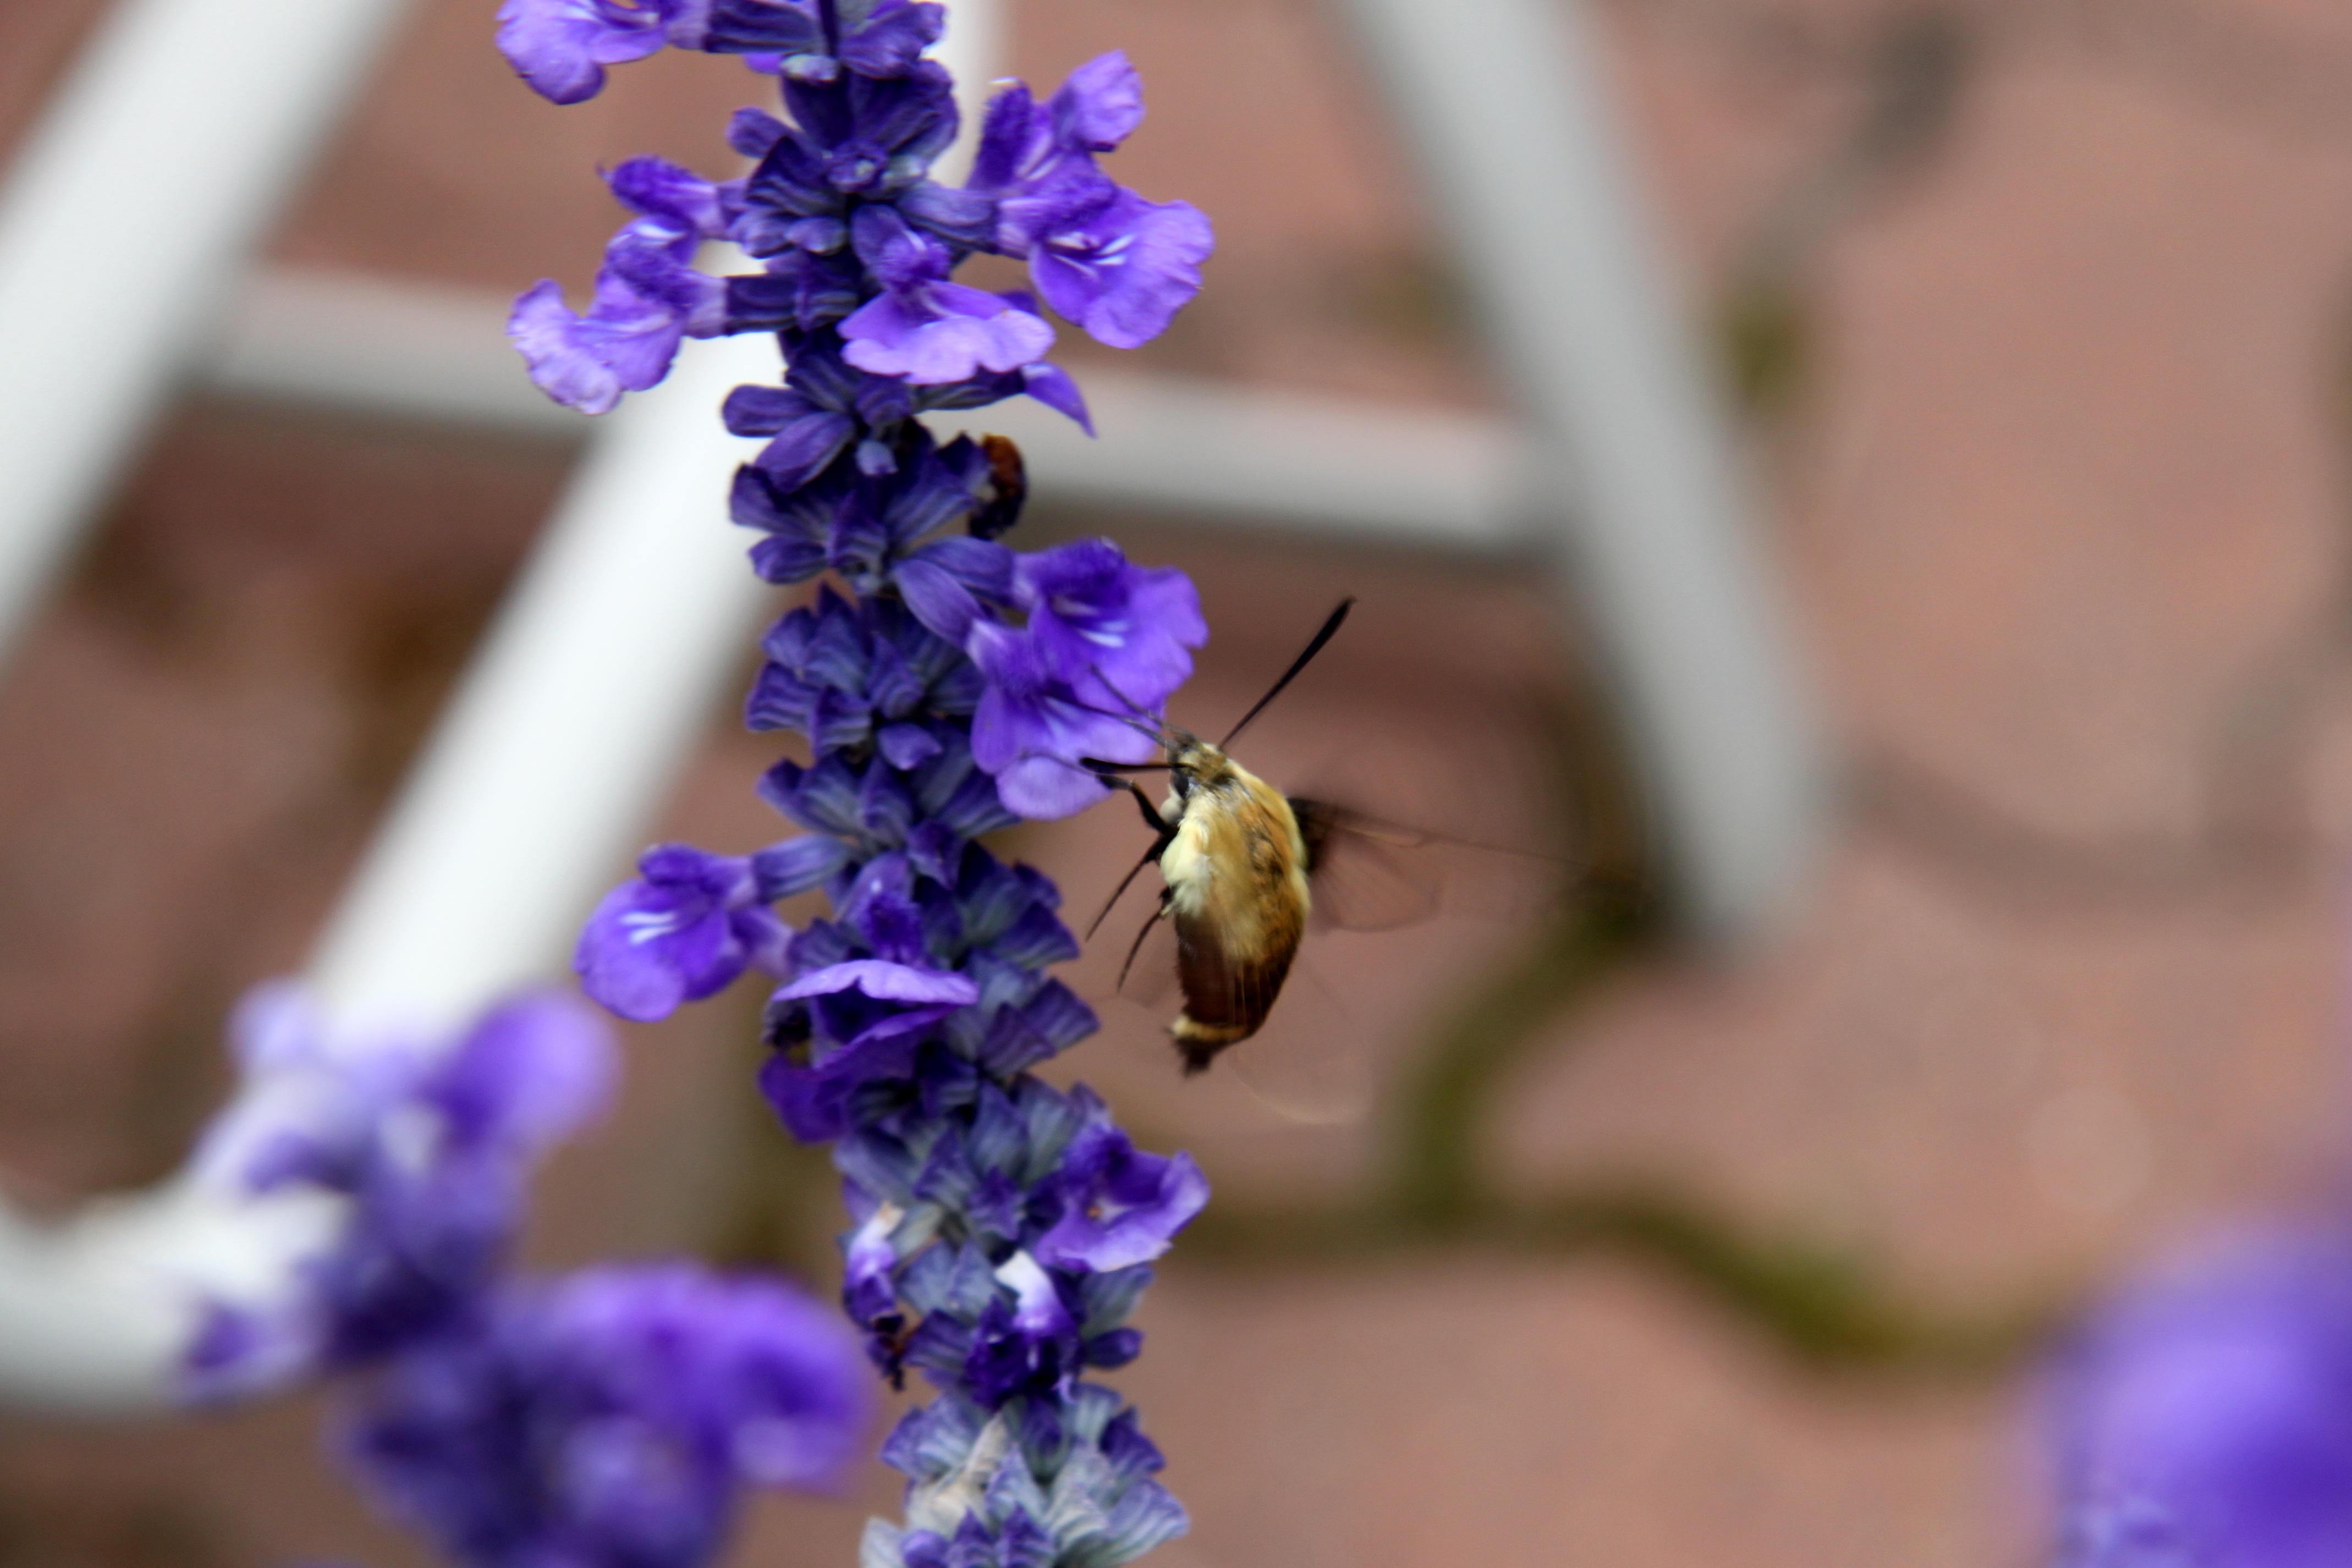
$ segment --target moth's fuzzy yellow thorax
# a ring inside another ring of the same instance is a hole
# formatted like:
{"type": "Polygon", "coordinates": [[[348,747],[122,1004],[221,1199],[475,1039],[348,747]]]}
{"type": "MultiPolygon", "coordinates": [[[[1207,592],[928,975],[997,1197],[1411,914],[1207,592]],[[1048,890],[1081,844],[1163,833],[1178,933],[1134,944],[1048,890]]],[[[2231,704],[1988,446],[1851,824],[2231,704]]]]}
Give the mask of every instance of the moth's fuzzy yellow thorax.
{"type": "Polygon", "coordinates": [[[1294,940],[1307,906],[1307,852],[1295,816],[1285,796],[1206,741],[1189,740],[1171,753],[1171,768],[1186,779],[1187,789],[1170,797],[1162,814],[1178,821],[1177,831],[1160,862],[1175,914],[1213,921],[1228,945],[1247,951],[1271,941],[1294,940]]]}

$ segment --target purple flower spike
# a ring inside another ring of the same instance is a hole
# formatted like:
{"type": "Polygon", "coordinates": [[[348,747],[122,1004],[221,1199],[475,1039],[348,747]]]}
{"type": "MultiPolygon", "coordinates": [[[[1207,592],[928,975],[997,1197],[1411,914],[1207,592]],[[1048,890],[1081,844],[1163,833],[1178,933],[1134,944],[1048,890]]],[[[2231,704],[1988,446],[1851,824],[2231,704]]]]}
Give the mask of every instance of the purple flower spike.
{"type": "Polygon", "coordinates": [[[1065,1207],[1061,1217],[1036,1244],[1035,1256],[1048,1265],[1104,1272],[1150,1261],[1165,1253],[1176,1233],[1205,1206],[1209,1194],[1207,1179],[1186,1153],[1160,1157],[1136,1150],[1125,1134],[1110,1123],[1097,1103],[1097,1122],[1073,1140],[1055,1178],[1065,1207]]]}
{"type": "MultiPolygon", "coordinates": [[[[1144,200],[1098,166],[1143,120],[1141,81],[1123,53],[1091,59],[1043,102],[1017,84],[991,102],[971,178],[953,188],[933,177],[961,118],[949,71],[928,53],[947,16],[928,0],[509,0],[513,47],[548,91],[586,97],[610,60],[668,46],[735,56],[772,77],[781,111],[739,110],[725,138],[750,172],[720,185],[650,159],[614,171],[613,191],[636,215],[608,249],[593,305],[574,314],[550,283],[523,298],[513,329],[541,386],[591,411],[661,378],[685,336],[772,333],[786,373],[733,390],[724,423],[765,446],[736,472],[728,502],[759,577],[779,586],[825,578],[767,632],[745,723],[806,737],[756,789],[803,833],[740,861],[672,848],[597,911],[578,959],[589,992],[626,1016],[656,1017],[759,963],[784,977],[765,1011],[760,1090],[795,1137],[831,1143],[850,1212],[842,1299],[874,1368],[898,1387],[916,1370],[940,1391],[898,1426],[883,1456],[910,1477],[904,1527],[875,1522],[861,1549],[862,1568],[1119,1568],[1187,1527],[1132,1411],[1085,1376],[1133,1360],[1142,1335],[1127,1322],[1171,1237],[1202,1207],[1207,1186],[1191,1159],[1139,1152],[1087,1090],[1059,1091],[1032,1071],[1096,1030],[1094,1013],[1048,971],[1079,952],[1050,879],[991,854],[983,837],[1027,818],[1066,816],[1107,792],[1086,762],[1154,758],[1165,705],[1207,636],[1192,585],[1094,539],[1022,558],[1001,540],[1021,521],[1029,472],[1015,444],[953,417],[1026,394],[1093,431],[1078,385],[1050,361],[1049,307],[1104,343],[1134,347],[1160,333],[1195,291],[1214,235],[1191,205],[1144,200]],[[1033,293],[989,293],[953,276],[979,253],[1024,260],[1033,293]],[[693,267],[700,243],[724,235],[757,268],[715,279],[693,267]],[[833,909],[785,939],[772,905],[821,891],[833,909]]],[[[536,1426],[541,1361],[500,1362],[493,1328],[544,1312],[493,1312],[476,1288],[472,1316],[443,1312],[449,1416],[385,1427],[419,1435],[410,1507],[476,1568],[689,1568],[714,1551],[727,1479],[671,1416],[646,1417],[635,1396],[580,1397],[536,1426]]],[[[387,1189],[436,1223],[380,1228],[432,1241],[444,1263],[421,1270],[382,1246],[393,1282],[474,1277],[512,1227],[513,1160],[476,1172],[436,1160],[431,1183],[387,1189]]],[[[250,1361],[258,1320],[226,1302],[202,1343],[207,1364],[250,1361]]]]}
{"type": "Polygon", "coordinates": [[[666,1017],[684,1001],[700,999],[721,990],[751,966],[781,973],[789,930],[759,896],[759,880],[749,858],[711,855],[686,845],[669,844],[647,851],[639,862],[641,877],[609,893],[588,921],[575,952],[574,966],[588,994],[615,1015],[645,1022],[666,1017]]]}
{"type": "Polygon", "coordinates": [[[2239,1238],[2147,1281],[2103,1312],[2061,1361],[2057,1384],[2058,1435],[2069,1518],[2061,1568],[2325,1568],[2352,1561],[2352,1237],[2334,1228],[2282,1228],[2239,1238]]]}

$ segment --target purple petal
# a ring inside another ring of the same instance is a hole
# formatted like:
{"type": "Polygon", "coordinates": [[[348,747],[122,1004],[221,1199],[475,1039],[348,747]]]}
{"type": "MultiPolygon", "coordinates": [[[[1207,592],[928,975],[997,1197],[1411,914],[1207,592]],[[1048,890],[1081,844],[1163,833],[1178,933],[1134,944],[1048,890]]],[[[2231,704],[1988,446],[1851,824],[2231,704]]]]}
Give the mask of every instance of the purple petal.
{"type": "Polygon", "coordinates": [[[1015,553],[999,543],[966,536],[944,536],[920,548],[919,558],[934,564],[950,573],[975,595],[1000,602],[1009,598],[1016,564],[1015,553]]]}
{"type": "Polygon", "coordinates": [[[638,213],[661,219],[679,234],[712,239],[723,235],[727,227],[716,185],[687,169],[658,157],[643,156],[625,161],[605,173],[608,187],[617,199],[638,213]]]}
{"type": "Polygon", "coordinates": [[[786,931],[761,904],[748,860],[711,855],[684,845],[664,845],[647,852],[640,861],[641,877],[608,894],[583,928],[573,962],[584,990],[603,1006],[622,1017],[646,1021],[665,1017],[684,1001],[705,998],[730,985],[756,956],[778,963],[786,931]]]}
{"type": "Polygon", "coordinates": [[[1029,172],[1024,167],[1043,116],[1025,84],[1015,81],[992,95],[986,107],[970,182],[971,189],[991,193],[1009,188],[1029,172]]]}
{"type": "Polygon", "coordinates": [[[1081,225],[1054,231],[1030,251],[1032,277],[1047,303],[1097,340],[1114,348],[1136,348],[1158,336],[1201,287],[1199,266],[1214,251],[1214,234],[1207,217],[1187,203],[1153,204],[1122,189],[1118,197],[1081,225]]]}
{"type": "Polygon", "coordinates": [[[1064,1215],[1036,1244],[1035,1256],[1049,1265],[1107,1271],[1150,1261],[1166,1252],[1177,1232],[1205,1207],[1209,1194],[1207,1180],[1186,1153],[1160,1157],[1135,1150],[1123,1133],[1105,1124],[1080,1134],[1064,1158],[1076,1179],[1064,1215]]]}
{"type": "Polygon", "coordinates": [[[846,446],[856,427],[854,421],[845,414],[818,410],[783,427],[753,460],[757,466],[770,475],[779,489],[791,490],[805,484],[824,471],[846,446]]]}
{"type": "Polygon", "coordinates": [[[1084,396],[1075,379],[1058,365],[1043,361],[1022,368],[1024,392],[1076,422],[1091,438],[1096,434],[1084,396]]]}
{"type": "Polygon", "coordinates": [[[624,314],[634,294],[599,290],[598,311],[585,317],[570,309],[556,281],[547,278],[519,297],[508,324],[508,336],[526,360],[532,381],[554,401],[592,414],[610,412],[625,391],[645,389],[659,382],[685,334],[674,314],[653,305],[624,314]]]}
{"type": "Polygon", "coordinates": [[[1191,675],[1192,661],[1188,649],[1206,642],[1207,631],[1194,587],[1181,570],[1134,567],[1111,540],[1082,539],[1016,558],[1013,600],[1030,616],[1026,633],[1039,666],[1095,706],[1123,712],[1131,706],[1153,712],[1191,675]]]}
{"type": "Polygon", "coordinates": [[[940,37],[944,27],[944,7],[928,1],[881,0],[864,25],[854,29],[845,40],[841,57],[852,70],[873,78],[904,77],[927,47],[940,37]]]}
{"type": "Polygon", "coordinates": [[[900,562],[891,574],[909,611],[925,626],[950,643],[961,643],[980,613],[980,606],[963,584],[939,564],[916,558],[900,562]]]}
{"type": "Polygon", "coordinates": [[[658,938],[674,936],[671,929],[654,924],[677,915],[672,899],[642,883],[631,882],[613,890],[602,900],[583,930],[574,956],[573,966],[587,994],[614,1014],[641,1022],[667,1017],[686,999],[688,964],[698,971],[707,965],[720,938],[702,922],[680,927],[684,934],[656,946],[658,938]]]}
{"type": "Polygon", "coordinates": [[[1072,72],[1048,105],[1058,140],[1097,152],[1112,151],[1139,126],[1145,112],[1139,75],[1122,50],[1112,50],[1087,62],[1072,72]]]}
{"type": "Polygon", "coordinates": [[[755,160],[762,158],[787,131],[783,122],[761,109],[746,107],[736,110],[730,121],[726,135],[730,148],[745,158],[755,160]]]}
{"type": "Polygon", "coordinates": [[[979,1000],[979,988],[971,979],[956,972],[924,969],[878,959],[856,959],[826,967],[801,977],[774,993],[777,1000],[793,1000],[854,989],[876,999],[919,1004],[944,1003],[965,1007],[979,1000]]]}
{"type": "Polygon", "coordinates": [[[782,900],[816,887],[848,862],[850,851],[838,840],[825,834],[808,834],[788,840],[755,852],[751,858],[761,898],[767,901],[782,900]]]}
{"type": "Polygon", "coordinates": [[[967,380],[982,368],[1000,372],[1015,371],[1040,359],[1052,348],[1055,329],[1042,319],[982,290],[950,283],[933,283],[913,295],[885,293],[862,307],[841,323],[845,361],[875,375],[903,376],[911,385],[936,385],[967,380]]]}
{"type": "Polygon", "coordinates": [[[995,773],[997,794],[1005,808],[1030,821],[1054,821],[1071,816],[1094,805],[1110,793],[1108,787],[1091,772],[1055,758],[1032,753],[1020,758],[995,773]]]}
{"type": "Polygon", "coordinates": [[[943,744],[927,729],[918,725],[899,723],[884,726],[876,735],[876,744],[884,758],[893,768],[910,771],[940,752],[943,744]]]}

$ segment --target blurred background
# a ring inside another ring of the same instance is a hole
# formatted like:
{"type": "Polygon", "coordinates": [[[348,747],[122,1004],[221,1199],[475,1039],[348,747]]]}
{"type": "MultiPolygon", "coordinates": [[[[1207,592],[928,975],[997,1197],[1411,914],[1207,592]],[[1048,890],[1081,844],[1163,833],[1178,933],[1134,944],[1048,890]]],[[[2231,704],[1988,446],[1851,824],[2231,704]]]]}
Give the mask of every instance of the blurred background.
{"type": "MultiPolygon", "coordinates": [[[[2134,1259],[2204,1222],[2326,1183],[2345,1146],[2342,859],[2352,827],[2352,624],[2345,555],[2352,345],[2352,19],[2319,0],[1598,0],[1581,12],[1679,303],[1731,410],[1758,547],[1832,765],[1826,838],[1770,918],[1735,944],[1682,936],[1601,642],[1526,552],[1486,538],[1339,538],[1273,508],[1056,502],[1043,466],[1025,544],[1101,532],[1197,580],[1215,636],[1172,716],[1212,733],[1249,703],[1343,592],[1360,619],[1252,735],[1253,767],[1386,814],[1589,864],[1564,895],[1485,902],[1410,931],[1325,939],[1312,982],[1375,1064],[1372,1114],[1338,1127],[1286,1122],[1223,1072],[1180,1083],[1151,1016],[1107,1002],[1105,1033],[1060,1064],[1104,1089],[1141,1143],[1193,1150],[1218,1194],[1143,1307],[1148,1352],[1124,1374],[1195,1522],[1166,1568],[1595,1562],[1718,1568],[2030,1564],[2047,1550],[2027,1432],[2037,1335],[2134,1259]]],[[[12,1202],[41,1214],[169,1172],[226,1083],[220,1020],[246,985],[297,967],[581,450],[586,421],[536,408],[518,364],[467,407],[304,392],[270,348],[364,307],[495,337],[507,297],[551,272],[581,298],[617,214],[593,169],[648,151],[720,173],[719,124],[761,87],[727,61],[658,55],[562,112],[524,90],[491,48],[488,0],[414,0],[316,171],[0,676],[0,1172],[12,1202]]],[[[1340,16],[1317,0],[1008,0],[1012,69],[1041,86],[1107,47],[1130,51],[1151,97],[1118,177],[1210,213],[1221,240],[1202,298],[1118,374],[1473,434],[1508,428],[1512,406],[1389,103],[1340,16]]],[[[105,1425],[0,1416],[0,1565],[423,1563],[319,1458],[317,1399],[227,1415],[105,1425]]],[[[831,1291],[837,1196],[822,1155],[792,1148],[750,1089],[759,994],[752,987],[630,1031],[623,1108],[542,1182],[532,1253],[547,1263],[678,1252],[782,1266],[831,1291]]],[[[778,835],[750,786],[775,747],[740,731],[731,681],[651,836],[740,853],[778,835]]],[[[26,135],[105,5],[0,6],[0,150],[26,135]]],[[[876,1464],[839,1502],[760,1501],[733,1561],[840,1564],[899,1479],[876,1464]]],[[[1060,878],[1082,923],[1142,846],[1118,804],[1010,846],[1060,878]]],[[[120,230],[58,244],[138,247],[141,172],[121,171],[120,230]]],[[[1063,334],[1080,378],[1112,356],[1063,334]]]]}

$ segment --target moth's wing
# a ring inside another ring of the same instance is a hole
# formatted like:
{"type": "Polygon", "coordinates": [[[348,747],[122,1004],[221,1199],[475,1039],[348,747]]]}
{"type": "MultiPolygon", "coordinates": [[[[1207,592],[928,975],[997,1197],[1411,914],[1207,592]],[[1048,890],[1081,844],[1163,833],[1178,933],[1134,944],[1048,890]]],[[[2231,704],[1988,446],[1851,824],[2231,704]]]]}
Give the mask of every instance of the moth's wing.
{"type": "MultiPolygon", "coordinates": [[[[1311,941],[1302,945],[1256,1033],[1217,1052],[1208,1072],[1240,1083],[1257,1100],[1286,1120],[1315,1124],[1346,1124],[1360,1119],[1371,1103],[1373,1077],[1361,1028],[1330,985],[1316,971],[1311,941]]],[[[1161,918],[1147,925],[1139,921],[1107,923],[1085,957],[1097,992],[1142,1010],[1158,1032],[1173,1020],[1186,1003],[1180,988],[1181,957],[1173,919],[1161,918]],[[1122,983],[1115,977],[1130,950],[1134,956],[1122,983]]],[[[1157,1041],[1173,1082],[1181,1058],[1172,1040],[1161,1032],[1157,1041]]],[[[1223,1007],[1207,1006],[1202,1010],[1227,1017],[1246,1008],[1248,999],[1235,996],[1223,1007]]],[[[1206,984],[1206,976],[1197,965],[1192,983],[1206,984]]],[[[1229,983],[1238,984],[1238,969],[1229,971],[1229,983]]]]}
{"type": "Polygon", "coordinates": [[[1443,866],[1430,853],[1431,837],[1320,800],[1296,797],[1290,802],[1307,848],[1310,871],[1310,925],[1317,930],[1384,931],[1412,925],[1433,917],[1443,906],[1443,866]]]}
{"type": "Polygon", "coordinates": [[[1316,929],[1373,932],[1406,928],[1446,912],[1498,918],[1526,917],[1556,900],[1582,875],[1583,866],[1570,859],[1475,843],[1437,832],[1397,824],[1318,799],[1292,798],[1291,805],[1309,850],[1312,925],[1316,929]]]}
{"type": "Polygon", "coordinates": [[[1257,1099],[1287,1120],[1314,1124],[1347,1124],[1361,1120],[1373,1106],[1375,1081],[1365,1030],[1333,986],[1318,973],[1311,941],[1304,946],[1259,1031],[1222,1052],[1213,1071],[1229,1071],[1257,1099]]]}

